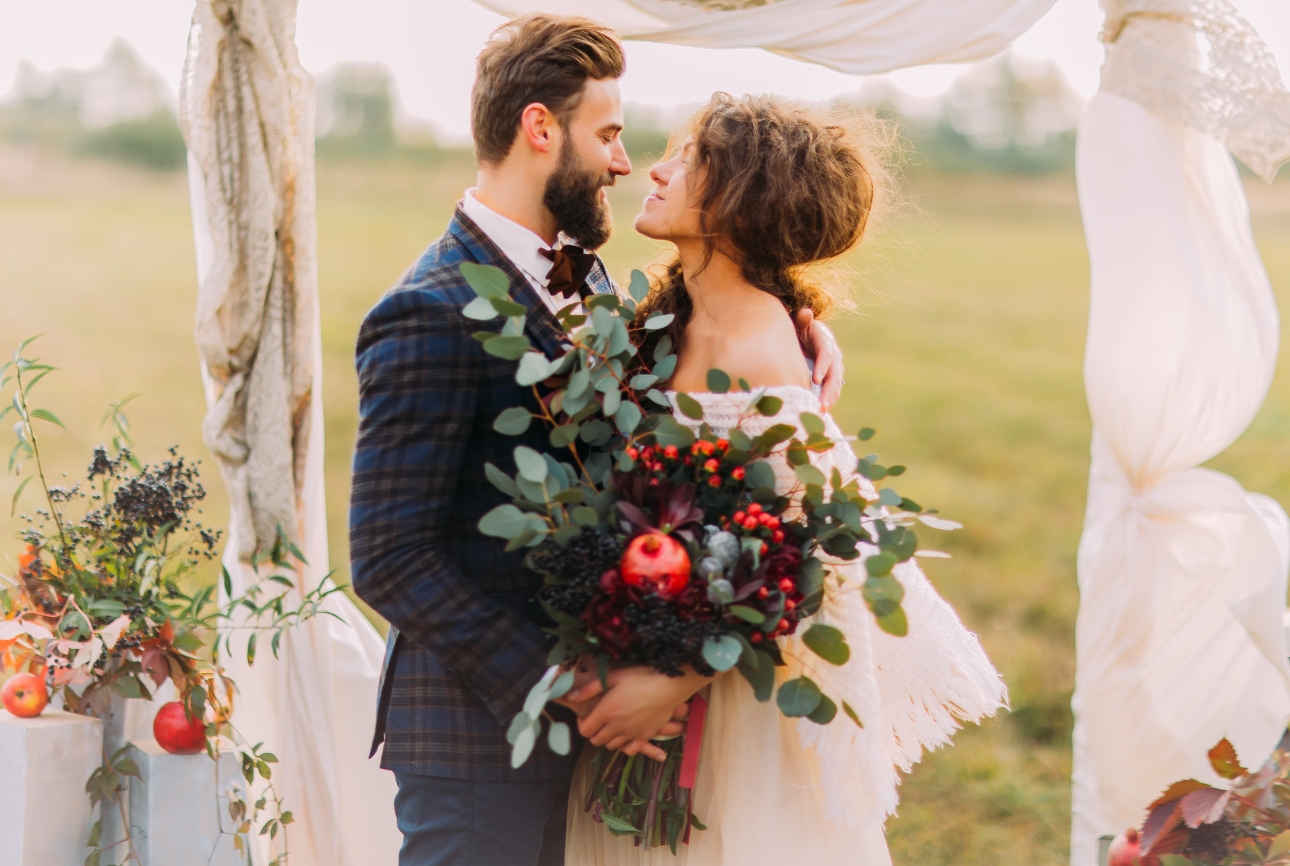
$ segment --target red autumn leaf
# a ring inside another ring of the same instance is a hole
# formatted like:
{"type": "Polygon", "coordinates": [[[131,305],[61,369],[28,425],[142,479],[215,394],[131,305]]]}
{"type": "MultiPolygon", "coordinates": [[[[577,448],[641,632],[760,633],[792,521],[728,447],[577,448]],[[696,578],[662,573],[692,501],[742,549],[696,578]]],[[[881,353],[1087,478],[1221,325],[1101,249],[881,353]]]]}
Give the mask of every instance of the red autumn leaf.
{"type": "Polygon", "coordinates": [[[1206,786],[1202,789],[1192,791],[1181,799],[1180,804],[1183,818],[1188,827],[1195,829],[1203,823],[1212,823],[1220,819],[1231,796],[1230,792],[1206,786]]]}
{"type": "Polygon", "coordinates": [[[1234,779],[1247,773],[1247,769],[1240,764],[1235,749],[1225,737],[1214,747],[1208,753],[1211,765],[1218,775],[1226,779],[1234,779]]]}
{"type": "Polygon", "coordinates": [[[1153,847],[1157,841],[1163,841],[1176,828],[1182,823],[1181,799],[1161,803],[1151,809],[1143,825],[1141,832],[1141,851],[1143,855],[1153,853],[1153,847]]]}
{"type": "Polygon", "coordinates": [[[1147,807],[1153,809],[1167,802],[1178,800],[1187,794],[1193,791],[1209,787],[1211,787],[1194,779],[1188,779],[1171,784],[1168,789],[1147,807]]]}
{"type": "Polygon", "coordinates": [[[142,671],[149,675],[155,685],[159,687],[163,684],[170,674],[169,665],[164,651],[157,646],[146,648],[142,655],[141,662],[142,671]]]}

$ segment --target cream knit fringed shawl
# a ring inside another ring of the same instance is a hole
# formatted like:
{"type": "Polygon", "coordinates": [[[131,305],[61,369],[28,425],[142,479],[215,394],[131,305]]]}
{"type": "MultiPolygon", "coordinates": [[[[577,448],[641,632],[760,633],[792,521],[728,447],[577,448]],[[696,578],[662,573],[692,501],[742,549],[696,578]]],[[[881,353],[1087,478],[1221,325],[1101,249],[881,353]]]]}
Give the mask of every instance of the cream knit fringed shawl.
{"type": "Polygon", "coordinates": [[[244,0],[197,0],[181,86],[179,119],[190,154],[191,181],[204,197],[205,211],[194,216],[207,222],[211,263],[200,276],[195,339],[207,375],[209,411],[203,426],[204,439],[217,458],[232,501],[233,527],[243,561],[272,545],[280,527],[293,542],[299,539],[298,504],[307,453],[314,355],[311,340],[316,292],[312,106],[314,86],[295,55],[295,4],[244,0]]]}

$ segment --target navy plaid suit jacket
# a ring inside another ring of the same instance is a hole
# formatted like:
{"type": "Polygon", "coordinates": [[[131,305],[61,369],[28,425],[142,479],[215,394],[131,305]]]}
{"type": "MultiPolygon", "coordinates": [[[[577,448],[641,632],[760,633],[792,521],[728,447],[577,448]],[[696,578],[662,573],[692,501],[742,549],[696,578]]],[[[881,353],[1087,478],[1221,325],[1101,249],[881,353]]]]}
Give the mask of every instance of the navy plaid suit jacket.
{"type": "MultiPolygon", "coordinates": [[[[536,406],[531,390],[514,383],[515,363],[486,354],[471,333],[500,327],[501,320],[479,322],[462,316],[462,308],[476,297],[458,270],[463,261],[498,266],[510,276],[512,298],[528,307],[526,332],[535,346],[551,356],[560,351],[564,333],[531,284],[459,207],[447,231],[365,318],[355,347],[361,408],[351,493],[350,540],[354,590],[392,624],[381,685],[373,750],[384,740],[383,767],[401,773],[493,781],[553,778],[571,771],[573,756],[561,757],[540,746],[525,765],[513,771],[505,732],[532,685],[541,677],[553,639],[541,630],[547,621],[534,600],[543,580],[523,565],[523,553],[505,553],[499,540],[481,535],[475,524],[484,513],[507,499],[485,479],[486,461],[513,473],[513,449],[521,444],[548,451],[545,427],[535,423],[523,437],[502,436],[491,428],[497,413],[514,405],[536,406]]],[[[587,282],[597,292],[617,291],[599,259],[587,282]]]]}

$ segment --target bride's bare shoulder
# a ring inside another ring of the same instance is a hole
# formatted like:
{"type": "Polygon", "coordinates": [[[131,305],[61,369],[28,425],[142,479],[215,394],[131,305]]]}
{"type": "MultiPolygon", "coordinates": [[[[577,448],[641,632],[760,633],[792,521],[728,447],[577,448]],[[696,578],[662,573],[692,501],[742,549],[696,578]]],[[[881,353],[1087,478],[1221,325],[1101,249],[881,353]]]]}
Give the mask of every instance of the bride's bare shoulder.
{"type": "Polygon", "coordinates": [[[744,317],[740,328],[701,334],[687,334],[686,345],[672,385],[680,390],[703,390],[706,385],[706,374],[709,369],[716,368],[724,371],[734,380],[743,379],[752,387],[795,385],[810,388],[810,375],[793,322],[782,308],[744,317]]]}

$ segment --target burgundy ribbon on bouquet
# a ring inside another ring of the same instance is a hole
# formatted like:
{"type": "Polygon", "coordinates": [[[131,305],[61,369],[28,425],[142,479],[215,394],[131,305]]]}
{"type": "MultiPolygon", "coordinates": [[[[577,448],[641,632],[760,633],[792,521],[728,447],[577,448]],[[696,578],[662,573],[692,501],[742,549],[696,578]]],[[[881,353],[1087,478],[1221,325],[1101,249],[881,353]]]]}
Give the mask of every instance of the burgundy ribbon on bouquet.
{"type": "Polygon", "coordinates": [[[680,787],[692,790],[695,786],[708,704],[705,698],[696,693],[691,701],[684,742],[678,783],[680,787]]]}

